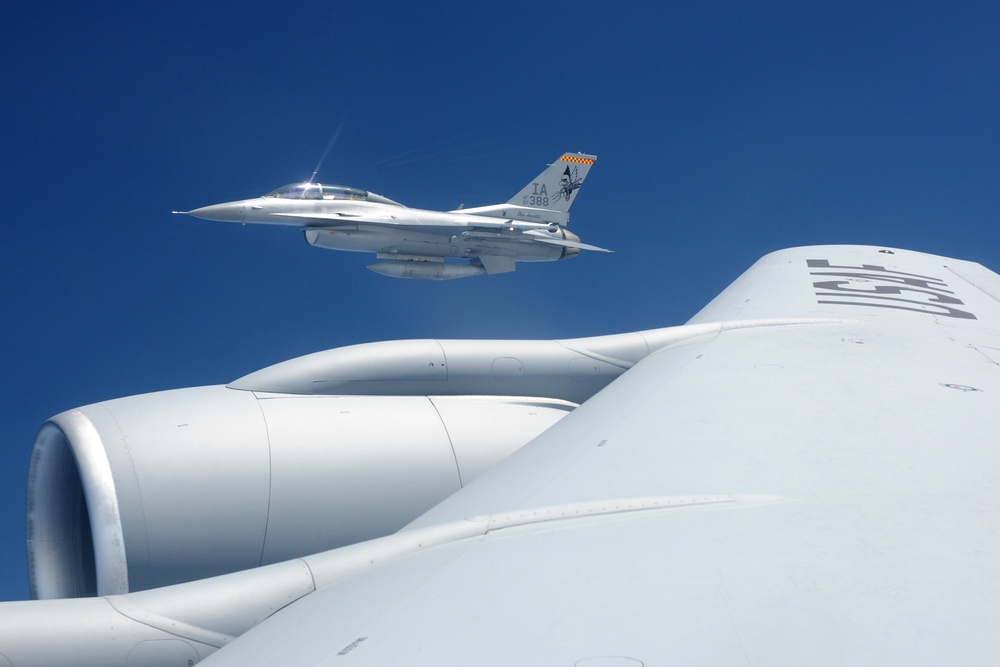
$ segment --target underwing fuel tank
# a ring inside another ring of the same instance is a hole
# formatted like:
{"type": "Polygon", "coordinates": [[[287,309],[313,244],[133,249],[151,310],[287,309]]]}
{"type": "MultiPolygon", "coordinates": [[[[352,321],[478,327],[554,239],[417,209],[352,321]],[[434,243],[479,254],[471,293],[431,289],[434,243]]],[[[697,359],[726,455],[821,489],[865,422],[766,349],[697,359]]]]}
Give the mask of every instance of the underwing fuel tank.
{"type": "Polygon", "coordinates": [[[394,260],[375,263],[367,266],[368,270],[390,277],[434,280],[444,280],[485,274],[487,270],[482,266],[467,264],[459,264],[431,261],[394,260]]]}

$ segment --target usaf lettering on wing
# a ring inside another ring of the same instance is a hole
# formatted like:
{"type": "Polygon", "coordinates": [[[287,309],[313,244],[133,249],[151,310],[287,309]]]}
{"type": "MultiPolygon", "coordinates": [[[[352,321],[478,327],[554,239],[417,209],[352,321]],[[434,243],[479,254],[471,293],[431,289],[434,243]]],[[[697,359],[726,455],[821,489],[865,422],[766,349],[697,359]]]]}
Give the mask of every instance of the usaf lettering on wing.
{"type": "Polygon", "coordinates": [[[819,304],[858,305],[911,311],[961,319],[977,319],[974,314],[954,306],[965,306],[942,279],[891,270],[879,265],[837,266],[824,259],[808,259],[807,264],[813,276],[830,278],[813,282],[819,304]]]}

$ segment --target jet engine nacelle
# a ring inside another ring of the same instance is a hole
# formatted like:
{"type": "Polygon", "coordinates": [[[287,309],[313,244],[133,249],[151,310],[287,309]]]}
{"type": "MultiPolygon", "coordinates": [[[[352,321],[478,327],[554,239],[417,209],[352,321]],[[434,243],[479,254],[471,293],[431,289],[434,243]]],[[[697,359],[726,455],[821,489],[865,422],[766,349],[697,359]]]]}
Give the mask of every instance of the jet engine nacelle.
{"type": "Polygon", "coordinates": [[[577,405],[568,401],[494,396],[381,396],[289,395],[211,386],[154,393],[108,401],[61,413],[42,425],[33,450],[28,493],[28,544],[31,593],[36,598],[75,597],[123,593],[197,579],[288,559],[391,534],[550,426],[577,405]]]}
{"type": "Polygon", "coordinates": [[[251,373],[227,385],[182,389],[111,400],[62,413],[43,424],[36,439],[29,474],[27,513],[29,577],[32,597],[51,598],[117,594],[192,580],[294,558],[393,533],[549,427],[654,350],[725,327],[719,323],[559,341],[481,340],[412,340],[362,344],[310,354],[251,373]]]}

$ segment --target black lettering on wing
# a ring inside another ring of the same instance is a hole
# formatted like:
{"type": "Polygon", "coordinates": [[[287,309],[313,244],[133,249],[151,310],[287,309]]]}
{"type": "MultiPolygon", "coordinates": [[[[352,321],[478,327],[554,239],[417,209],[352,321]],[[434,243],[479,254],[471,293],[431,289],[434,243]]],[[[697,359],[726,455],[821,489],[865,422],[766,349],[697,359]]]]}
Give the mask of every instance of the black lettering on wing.
{"type": "MultiPolygon", "coordinates": [[[[902,299],[893,299],[896,301],[900,301],[917,305],[922,307],[911,307],[880,302],[852,301],[837,301],[820,299],[817,303],[824,304],[857,305],[904,310],[935,315],[941,315],[954,318],[975,320],[979,318],[969,312],[943,305],[919,302],[902,299]]],[[[818,296],[842,296],[840,295],[825,295],[817,293],[818,296]]],[[[869,297],[873,298],[883,298],[888,299],[892,297],[869,297]]]]}
{"type": "Polygon", "coordinates": [[[812,276],[828,276],[871,281],[886,282],[917,287],[930,290],[935,290],[949,294],[953,294],[953,292],[943,288],[947,287],[946,283],[938,279],[921,277],[907,277],[888,275],[857,273],[825,272],[812,272],[812,276]]]}
{"type": "Polygon", "coordinates": [[[961,300],[953,296],[947,296],[953,292],[943,290],[946,294],[928,289],[906,285],[874,285],[872,289],[860,289],[853,287],[854,283],[844,280],[845,281],[832,281],[814,282],[813,286],[817,289],[856,294],[860,296],[873,295],[893,295],[902,296],[903,291],[927,294],[932,302],[964,305],[961,300]]]}
{"type": "Polygon", "coordinates": [[[860,266],[831,265],[829,260],[808,259],[806,265],[810,268],[823,268],[874,271],[912,277],[921,278],[944,283],[938,279],[922,275],[902,272],[886,269],[884,266],[864,264],[860,266]]]}
{"type": "Polygon", "coordinates": [[[812,269],[832,269],[821,271],[811,271],[811,276],[833,278],[813,282],[819,304],[855,305],[902,310],[963,319],[977,319],[973,313],[952,306],[965,306],[964,302],[957,298],[944,281],[938,278],[886,269],[882,266],[865,264],[854,266],[831,265],[829,260],[809,259],[806,264],[812,269]]]}

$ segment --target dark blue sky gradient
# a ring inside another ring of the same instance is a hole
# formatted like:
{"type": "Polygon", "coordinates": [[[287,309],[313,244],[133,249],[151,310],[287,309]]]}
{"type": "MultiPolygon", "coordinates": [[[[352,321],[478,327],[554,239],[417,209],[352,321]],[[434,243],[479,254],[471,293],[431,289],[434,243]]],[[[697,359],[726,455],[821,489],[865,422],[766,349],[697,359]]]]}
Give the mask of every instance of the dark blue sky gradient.
{"type": "Polygon", "coordinates": [[[0,429],[0,600],[26,597],[23,513],[28,460],[34,433],[46,417],[76,406],[133,393],[226,382],[275,362],[334,346],[384,339],[420,337],[573,337],[681,324],[762,254],[784,246],[826,243],[883,244],[966,258],[1000,269],[1000,7],[995,3],[741,3],[294,3],[105,3],[101,6],[43,2],[10,6],[0,27],[0,166],[4,208],[0,249],[0,343],[4,359],[0,429]],[[343,130],[321,169],[318,180],[366,188],[411,206],[442,209],[504,202],[563,151],[586,151],[600,156],[573,210],[572,229],[588,242],[617,250],[558,263],[520,265],[517,273],[440,283],[393,280],[364,270],[374,256],[311,249],[294,230],[206,222],[170,215],[170,211],[248,197],[309,177],[332,134],[343,123],[343,130]]]}

